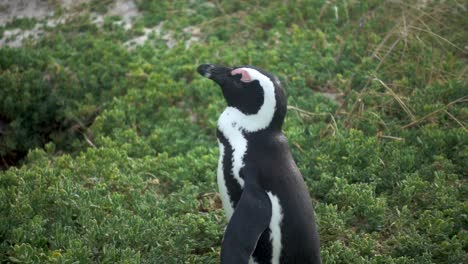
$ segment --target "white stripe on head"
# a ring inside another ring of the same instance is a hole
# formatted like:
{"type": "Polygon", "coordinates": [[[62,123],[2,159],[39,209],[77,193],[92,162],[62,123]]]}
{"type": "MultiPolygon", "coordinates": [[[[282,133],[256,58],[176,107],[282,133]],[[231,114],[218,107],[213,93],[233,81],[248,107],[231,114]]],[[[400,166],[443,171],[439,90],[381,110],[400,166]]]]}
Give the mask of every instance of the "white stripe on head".
{"type": "Polygon", "coordinates": [[[255,132],[266,128],[271,122],[273,118],[275,111],[276,107],[275,88],[273,83],[270,78],[264,75],[258,71],[254,69],[250,68],[241,68],[241,70],[246,71],[250,77],[249,81],[253,81],[257,80],[263,90],[264,97],[264,101],[261,107],[257,113],[250,115],[246,115],[236,109],[236,110],[240,112],[240,118],[239,123],[240,127],[248,132],[255,132]]]}

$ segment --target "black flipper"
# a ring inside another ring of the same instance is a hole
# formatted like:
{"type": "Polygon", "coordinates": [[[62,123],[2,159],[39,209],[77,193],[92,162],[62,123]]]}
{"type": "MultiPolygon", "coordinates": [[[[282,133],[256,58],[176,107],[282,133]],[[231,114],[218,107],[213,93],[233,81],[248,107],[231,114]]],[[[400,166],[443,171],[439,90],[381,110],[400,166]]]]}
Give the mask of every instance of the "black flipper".
{"type": "Polygon", "coordinates": [[[245,185],[241,196],[232,216],[225,232],[221,250],[221,264],[247,264],[251,255],[255,249],[260,235],[268,228],[272,214],[271,203],[266,191],[260,187],[258,183],[258,172],[252,168],[244,168],[242,171],[244,175],[244,179],[245,185]]]}

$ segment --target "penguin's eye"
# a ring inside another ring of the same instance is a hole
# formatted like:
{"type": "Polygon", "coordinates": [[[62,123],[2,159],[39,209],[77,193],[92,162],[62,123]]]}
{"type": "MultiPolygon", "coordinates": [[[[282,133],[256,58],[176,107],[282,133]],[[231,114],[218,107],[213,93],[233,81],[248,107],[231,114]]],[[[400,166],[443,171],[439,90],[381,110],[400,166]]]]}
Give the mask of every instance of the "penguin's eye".
{"type": "Polygon", "coordinates": [[[242,77],[242,75],[240,74],[236,74],[232,75],[233,79],[234,77],[235,79],[240,81],[242,77]]]}
{"type": "Polygon", "coordinates": [[[238,68],[240,69],[236,69],[232,71],[231,70],[231,75],[236,76],[236,75],[240,76],[240,81],[247,83],[253,81],[249,73],[246,69],[242,68],[238,68]]]}

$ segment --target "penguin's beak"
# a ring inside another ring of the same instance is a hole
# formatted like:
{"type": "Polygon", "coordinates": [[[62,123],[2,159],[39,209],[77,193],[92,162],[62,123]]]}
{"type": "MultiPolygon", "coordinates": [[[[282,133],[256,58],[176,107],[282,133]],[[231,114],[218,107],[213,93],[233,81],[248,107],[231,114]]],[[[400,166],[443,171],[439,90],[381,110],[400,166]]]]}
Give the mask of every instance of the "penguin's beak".
{"type": "Polygon", "coordinates": [[[231,70],[233,69],[226,67],[213,64],[201,64],[197,69],[198,73],[205,77],[210,79],[221,85],[228,79],[226,78],[232,77],[231,70]]]}
{"type": "Polygon", "coordinates": [[[210,78],[212,74],[211,72],[216,66],[212,64],[201,64],[197,69],[198,73],[207,78],[210,78]]]}

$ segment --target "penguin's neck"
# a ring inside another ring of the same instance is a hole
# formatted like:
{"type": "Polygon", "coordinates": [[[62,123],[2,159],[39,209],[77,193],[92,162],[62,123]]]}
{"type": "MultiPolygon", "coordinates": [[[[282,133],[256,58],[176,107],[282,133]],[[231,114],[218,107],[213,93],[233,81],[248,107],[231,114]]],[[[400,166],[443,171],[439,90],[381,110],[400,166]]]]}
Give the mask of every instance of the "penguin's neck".
{"type": "Polygon", "coordinates": [[[276,101],[274,87],[270,80],[261,80],[260,83],[262,85],[264,94],[264,101],[257,113],[248,115],[243,113],[242,111],[237,108],[230,106],[225,109],[218,120],[218,129],[229,139],[229,134],[224,133],[226,132],[235,130],[240,131],[244,131],[250,133],[257,132],[267,128],[271,123],[274,117],[276,109],[276,101]]]}

